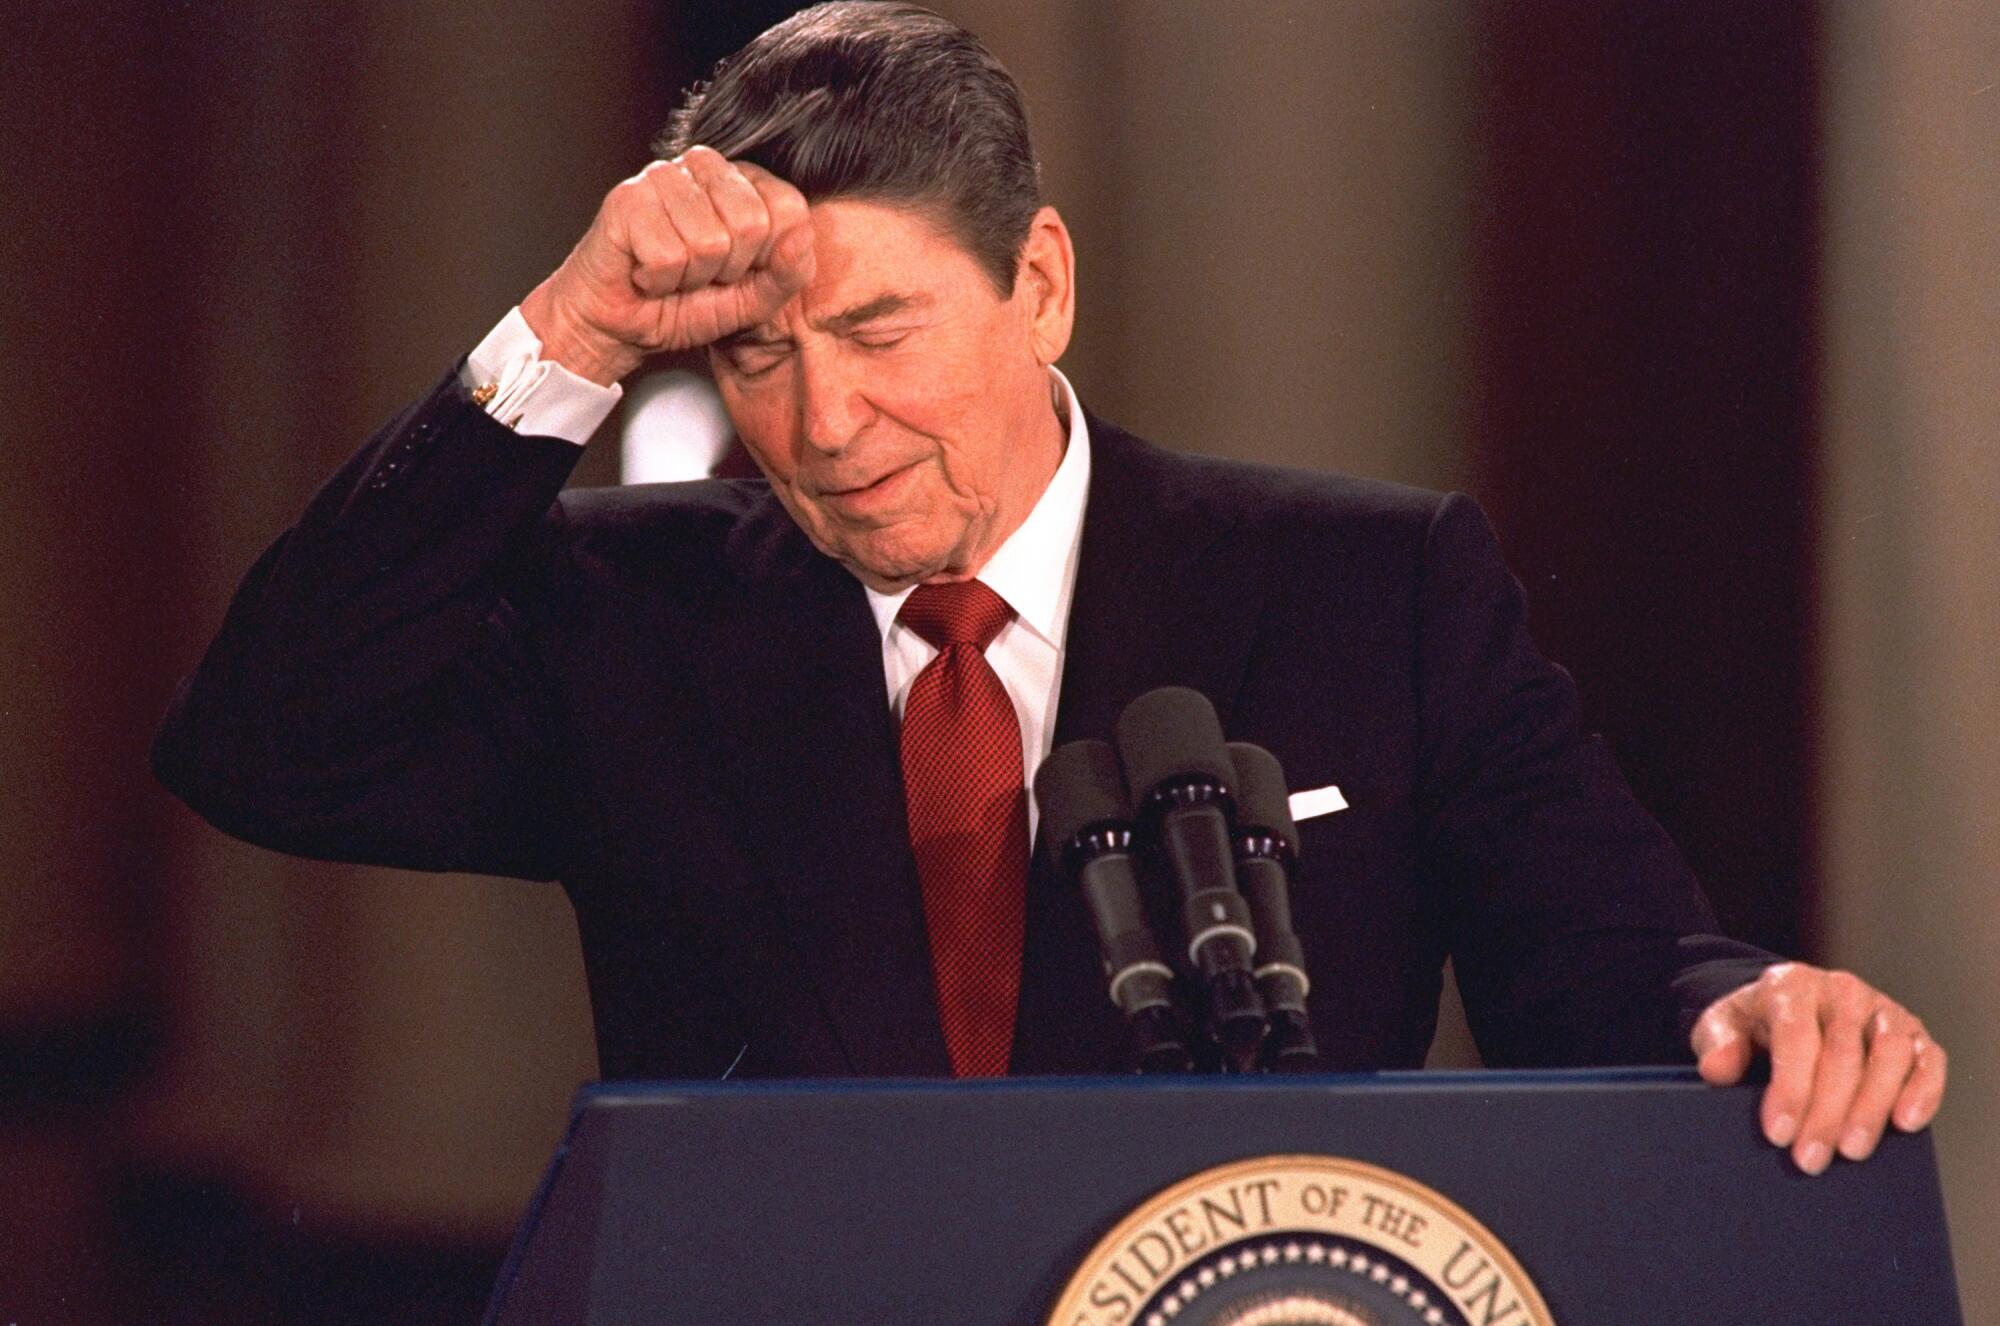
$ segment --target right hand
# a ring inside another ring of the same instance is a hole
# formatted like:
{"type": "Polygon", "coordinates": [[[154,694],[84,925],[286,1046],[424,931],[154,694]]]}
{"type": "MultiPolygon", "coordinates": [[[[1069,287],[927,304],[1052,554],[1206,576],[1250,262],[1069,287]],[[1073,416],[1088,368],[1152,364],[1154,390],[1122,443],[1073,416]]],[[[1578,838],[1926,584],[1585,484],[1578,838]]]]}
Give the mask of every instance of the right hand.
{"type": "Polygon", "coordinates": [[[522,301],[521,313],[543,344],[543,355],[588,379],[608,386],[632,372],[649,354],[700,347],[771,318],[814,275],[813,234],[804,197],[793,185],[751,163],[731,161],[711,149],[697,145],[673,160],[656,161],[610,190],[591,226],[561,266],[522,301]]]}

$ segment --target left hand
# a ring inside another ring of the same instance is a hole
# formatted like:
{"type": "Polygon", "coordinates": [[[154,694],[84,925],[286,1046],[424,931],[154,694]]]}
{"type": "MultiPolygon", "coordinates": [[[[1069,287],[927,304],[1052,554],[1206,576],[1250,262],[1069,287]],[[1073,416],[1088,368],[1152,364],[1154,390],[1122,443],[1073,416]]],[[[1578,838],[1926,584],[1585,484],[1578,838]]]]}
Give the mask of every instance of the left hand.
{"type": "Polygon", "coordinates": [[[1709,1006],[1697,1021],[1691,1039],[1702,1078],[1714,1085],[1739,1082],[1760,1049],[1771,1054],[1771,1077],[1760,1107],[1763,1131],[1773,1145],[1790,1147],[1794,1162],[1807,1174],[1821,1174],[1836,1152],[1854,1162],[1871,1155],[1889,1121],[1906,1133],[1926,1127],[1939,1109],[1946,1082],[1947,1056],[1914,1015],[1853,974],[1782,962],[1709,1006]]]}

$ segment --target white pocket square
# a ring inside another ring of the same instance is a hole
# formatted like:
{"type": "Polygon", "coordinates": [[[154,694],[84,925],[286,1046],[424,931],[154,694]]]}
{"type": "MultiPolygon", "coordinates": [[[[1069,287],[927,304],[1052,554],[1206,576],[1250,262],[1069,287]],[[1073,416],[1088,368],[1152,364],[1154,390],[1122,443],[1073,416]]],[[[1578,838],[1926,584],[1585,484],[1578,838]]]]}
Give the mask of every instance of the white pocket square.
{"type": "Polygon", "coordinates": [[[1296,822],[1329,814],[1348,808],[1348,804],[1337,785],[1329,785],[1290,794],[1288,802],[1292,818],[1296,822]]]}

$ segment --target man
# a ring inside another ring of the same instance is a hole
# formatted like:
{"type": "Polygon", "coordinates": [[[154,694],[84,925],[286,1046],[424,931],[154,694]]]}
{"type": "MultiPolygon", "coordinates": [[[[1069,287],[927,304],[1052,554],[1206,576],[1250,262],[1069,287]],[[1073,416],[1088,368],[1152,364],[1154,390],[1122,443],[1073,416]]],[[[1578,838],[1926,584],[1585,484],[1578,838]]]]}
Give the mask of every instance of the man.
{"type": "Polygon", "coordinates": [[[1341,786],[1348,808],[1305,822],[1296,924],[1314,968],[1314,1030],[1329,1069],[1416,1067],[1434,1030],[1441,961],[1454,956],[1477,1039],[1494,1064],[1654,1062],[1696,1054],[1709,1081],[1734,1082],[1768,1049],[1764,1130],[1808,1172],[1871,1152],[1885,1126],[1924,1127],[1942,1099],[1946,1057],[1908,1012],[1865,984],[1719,939],[1688,870],[1578,722],[1570,680],[1535,651],[1490,530],[1465,498],[1166,454],[1086,415],[1056,368],[1072,328],[1075,255],[1060,216],[1043,204],[1017,87],[970,35],[912,5],[841,3],[814,8],[759,36],[677,114],[659,161],[613,189],[574,252],[452,373],[376,436],[251,570],[202,666],[178,696],[155,753],[159,776],[220,828],[283,851],[404,866],[562,880],[576,910],[607,1077],[1101,1071],[1113,1066],[1118,1031],[1081,903],[1029,849],[1036,821],[1022,781],[1057,741],[1104,736],[1127,701],[1160,684],[1190,685],[1214,699],[1231,736],[1268,746],[1299,788],[1341,786]],[[766,480],[560,494],[583,441],[648,354],[704,347],[732,421],[766,480]]]}

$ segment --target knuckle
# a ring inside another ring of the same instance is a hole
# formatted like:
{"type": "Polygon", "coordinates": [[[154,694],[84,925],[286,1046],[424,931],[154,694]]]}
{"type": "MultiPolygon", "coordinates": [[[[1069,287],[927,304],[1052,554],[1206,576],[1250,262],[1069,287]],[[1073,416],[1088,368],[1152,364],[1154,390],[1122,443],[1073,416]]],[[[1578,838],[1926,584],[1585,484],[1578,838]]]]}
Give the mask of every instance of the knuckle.
{"type": "Polygon", "coordinates": [[[1826,1054],[1846,1057],[1853,1056],[1858,1057],[1863,1047],[1862,1025],[1858,1020],[1840,1018],[1829,1024],[1822,1033],[1822,1040],[1826,1054]]]}
{"type": "Polygon", "coordinates": [[[1767,1002],[1767,1015],[1774,1027],[1793,1028],[1802,1028],[1807,1020],[1801,1011],[1798,999],[1788,988],[1775,990],[1767,1002]]]}
{"type": "Polygon", "coordinates": [[[1847,971],[1830,973],[1827,982],[1827,990],[1836,1003],[1843,1008],[1872,1008],[1878,999],[1876,992],[1864,981],[1847,971]]]}
{"type": "Polygon", "coordinates": [[[1892,1035],[1875,1039],[1868,1049],[1868,1056],[1871,1066],[1880,1065],[1882,1072],[1894,1071],[1900,1076],[1906,1076],[1921,1059],[1923,1052],[1912,1038],[1902,1035],[1892,1035]]]}
{"type": "Polygon", "coordinates": [[[669,226],[654,226],[646,229],[636,255],[652,266],[680,266],[688,260],[687,246],[678,234],[669,226]]]}
{"type": "Polygon", "coordinates": [[[628,211],[644,204],[646,196],[649,191],[643,176],[634,176],[619,183],[606,194],[605,209],[615,211],[628,211]]]}
{"type": "Polygon", "coordinates": [[[667,277],[676,276],[685,264],[681,254],[661,250],[646,253],[643,258],[635,264],[635,271],[643,276],[652,277],[667,277]]]}
{"type": "Polygon", "coordinates": [[[712,197],[713,204],[724,225],[733,233],[741,233],[765,222],[766,214],[753,193],[747,196],[736,190],[719,190],[712,197]]]}
{"type": "Polygon", "coordinates": [[[715,200],[716,210],[725,228],[733,240],[755,231],[765,224],[762,209],[751,202],[732,196],[725,196],[715,200]]]}
{"type": "Polygon", "coordinates": [[[1852,1026],[1857,1034],[1869,1021],[1876,1008],[1876,1002],[1866,991],[1851,995],[1843,995],[1836,998],[1830,1007],[1831,1020],[1843,1026],[1852,1026]]]}

